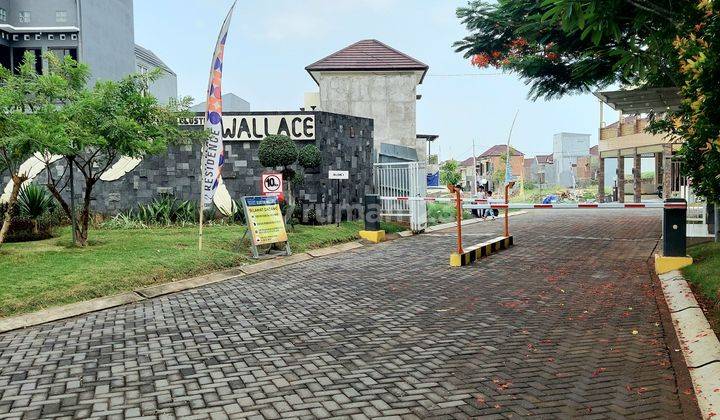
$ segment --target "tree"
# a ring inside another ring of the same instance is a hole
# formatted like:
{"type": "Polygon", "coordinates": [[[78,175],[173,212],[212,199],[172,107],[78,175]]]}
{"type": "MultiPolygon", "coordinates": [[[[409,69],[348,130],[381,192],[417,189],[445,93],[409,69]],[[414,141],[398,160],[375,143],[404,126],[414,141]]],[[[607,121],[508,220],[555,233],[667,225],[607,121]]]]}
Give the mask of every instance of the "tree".
{"type": "MultiPolygon", "coordinates": [[[[505,184],[507,160],[507,155],[503,153],[500,157],[500,163],[497,168],[493,168],[493,172],[492,176],[493,184],[495,188],[499,188],[505,184]]],[[[511,148],[511,154],[515,150],[511,148]]]]}
{"type": "MultiPolygon", "coordinates": [[[[87,246],[93,188],[107,170],[122,156],[139,157],[161,153],[171,144],[203,139],[207,134],[203,131],[180,130],[177,120],[189,106],[190,98],[184,98],[168,106],[160,105],[155,98],[147,93],[147,87],[157,76],[157,72],[146,75],[133,74],[120,81],[98,81],[92,90],[83,89],[71,100],[63,104],[50,126],[54,133],[52,142],[48,142],[47,151],[64,157],[66,163],[73,165],[83,178],[83,199],[80,207],[79,218],[75,234],[80,246],[87,246]]],[[[65,178],[68,174],[62,174],[58,177],[53,174],[52,168],[48,165],[46,169],[48,174],[48,188],[68,217],[72,216],[73,210],[62,194],[63,186],[68,184],[65,178]]],[[[49,55],[51,69],[60,63],[49,55]]],[[[64,60],[77,66],[70,57],[64,60]]]]}
{"type": "Polygon", "coordinates": [[[288,177],[292,175],[292,169],[289,167],[294,164],[298,158],[298,148],[294,141],[287,136],[283,135],[268,135],[260,143],[258,151],[258,155],[261,165],[270,168],[275,168],[282,167],[284,176],[288,177]]]}
{"type": "Polygon", "coordinates": [[[680,154],[683,159],[683,171],[691,177],[696,194],[716,201],[720,199],[720,143],[720,101],[718,94],[720,67],[718,44],[719,6],[711,0],[674,1],[657,0],[499,0],[493,4],[475,0],[456,12],[471,34],[454,44],[457,52],[462,52],[477,68],[491,66],[515,73],[531,85],[530,96],[536,99],[558,97],[568,94],[585,92],[617,83],[637,87],[678,87],[683,100],[679,111],[651,114],[650,131],[681,138],[684,142],[680,154]]]}
{"type": "Polygon", "coordinates": [[[322,155],[319,149],[314,144],[310,144],[303,147],[299,150],[298,159],[298,164],[306,169],[318,168],[322,163],[322,155]]]}
{"type": "Polygon", "coordinates": [[[683,100],[679,110],[663,115],[655,115],[650,129],[656,133],[667,132],[670,136],[683,138],[684,142],[680,153],[683,157],[683,171],[690,177],[694,192],[716,203],[720,202],[720,5],[710,1],[699,1],[696,6],[703,16],[696,22],[688,22],[680,32],[684,34],[675,38],[674,45],[679,63],[680,72],[684,80],[681,91],[683,100]]]}
{"type": "Polygon", "coordinates": [[[22,186],[28,179],[28,174],[21,171],[21,164],[34,154],[43,154],[47,149],[49,144],[54,141],[56,136],[63,136],[57,125],[62,113],[58,106],[74,98],[78,90],[85,82],[88,72],[86,67],[68,60],[60,61],[53,55],[53,65],[46,74],[38,75],[35,69],[36,58],[33,52],[26,52],[16,74],[7,69],[0,67],[0,141],[0,172],[7,171],[10,175],[13,187],[0,231],[0,244],[2,244],[9,229],[11,221],[22,186]]]}
{"type": "Polygon", "coordinates": [[[292,204],[294,201],[292,188],[293,184],[300,185],[304,176],[303,172],[297,172],[291,167],[297,163],[304,169],[309,169],[318,168],[322,163],[322,155],[319,149],[314,145],[307,145],[299,149],[293,140],[284,135],[268,135],[261,142],[258,151],[258,155],[261,165],[270,168],[282,168],[283,176],[287,183],[288,199],[288,203],[292,204]]]}
{"type": "Polygon", "coordinates": [[[498,0],[497,4],[472,0],[467,7],[459,8],[456,13],[471,34],[455,43],[456,51],[473,60],[472,64],[479,67],[491,66],[515,73],[531,85],[530,96],[550,98],[587,91],[615,83],[638,86],[680,86],[682,82],[672,44],[678,30],[678,21],[695,19],[699,14],[691,1],[670,2],[663,0],[498,0]]]}
{"type": "Polygon", "coordinates": [[[458,185],[462,180],[462,173],[459,166],[458,162],[454,160],[449,160],[440,165],[440,180],[443,185],[458,185]]]}

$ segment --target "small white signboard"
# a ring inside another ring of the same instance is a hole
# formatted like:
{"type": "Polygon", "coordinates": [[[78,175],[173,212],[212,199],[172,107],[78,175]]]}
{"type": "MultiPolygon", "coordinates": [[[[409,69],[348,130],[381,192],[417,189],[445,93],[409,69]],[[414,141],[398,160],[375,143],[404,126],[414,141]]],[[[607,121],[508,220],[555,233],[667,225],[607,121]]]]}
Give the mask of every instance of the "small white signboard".
{"type": "Polygon", "coordinates": [[[328,175],[329,179],[334,180],[345,180],[349,179],[349,171],[348,171],[329,170],[328,175]]]}

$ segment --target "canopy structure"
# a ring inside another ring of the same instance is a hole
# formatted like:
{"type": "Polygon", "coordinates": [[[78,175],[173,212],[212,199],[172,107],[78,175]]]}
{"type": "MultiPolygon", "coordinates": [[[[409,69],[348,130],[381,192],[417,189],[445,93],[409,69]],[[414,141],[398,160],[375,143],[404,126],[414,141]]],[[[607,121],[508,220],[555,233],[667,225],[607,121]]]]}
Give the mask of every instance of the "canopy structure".
{"type": "Polygon", "coordinates": [[[662,88],[644,88],[629,90],[624,90],[600,92],[595,92],[594,95],[615,110],[620,111],[624,114],[638,114],[654,112],[674,111],[678,109],[681,103],[681,99],[678,88],[672,87],[666,87],[662,88]]]}

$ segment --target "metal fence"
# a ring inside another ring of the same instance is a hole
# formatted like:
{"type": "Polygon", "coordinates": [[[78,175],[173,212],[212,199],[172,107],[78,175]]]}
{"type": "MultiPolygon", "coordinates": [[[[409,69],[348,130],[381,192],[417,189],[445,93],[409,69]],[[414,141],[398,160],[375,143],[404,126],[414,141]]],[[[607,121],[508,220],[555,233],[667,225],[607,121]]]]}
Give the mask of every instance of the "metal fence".
{"type": "MultiPolygon", "coordinates": [[[[374,165],[374,182],[377,194],[381,196],[390,196],[425,197],[427,188],[426,164],[422,162],[403,162],[401,163],[378,163],[374,165]]],[[[403,202],[395,200],[381,200],[382,205],[381,216],[410,220],[411,229],[415,232],[421,232],[427,228],[427,210],[425,201],[409,201],[403,202]]]]}

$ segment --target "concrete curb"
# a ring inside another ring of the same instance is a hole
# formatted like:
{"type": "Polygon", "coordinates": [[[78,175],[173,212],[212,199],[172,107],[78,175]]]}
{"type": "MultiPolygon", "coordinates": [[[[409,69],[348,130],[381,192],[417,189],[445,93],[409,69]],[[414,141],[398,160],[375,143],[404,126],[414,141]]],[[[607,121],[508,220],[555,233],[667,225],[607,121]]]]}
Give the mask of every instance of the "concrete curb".
{"type": "Polygon", "coordinates": [[[702,416],[707,419],[714,417],[720,408],[720,342],[710,326],[704,314],[700,308],[687,282],[679,271],[673,271],[659,275],[661,287],[670,311],[673,326],[679,340],[685,362],[688,368],[702,416]]]}
{"type": "Polygon", "coordinates": [[[249,265],[173,282],[137,289],[133,291],[52,308],[36,312],[5,318],[0,318],[0,334],[99,311],[179,292],[260,272],[290,265],[363,247],[358,240],[285,257],[269,260],[249,265]]]}
{"type": "Polygon", "coordinates": [[[90,300],[52,308],[28,314],[21,315],[0,319],[0,333],[21,329],[46,323],[62,319],[69,318],[89,313],[137,302],[144,300],[143,297],[134,292],[127,292],[107,297],[103,297],[90,300]]]}

